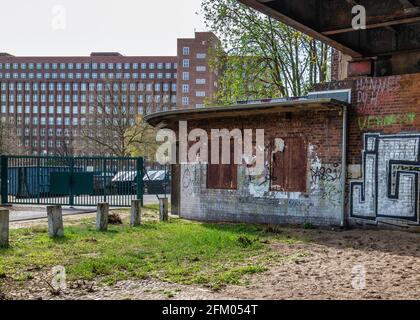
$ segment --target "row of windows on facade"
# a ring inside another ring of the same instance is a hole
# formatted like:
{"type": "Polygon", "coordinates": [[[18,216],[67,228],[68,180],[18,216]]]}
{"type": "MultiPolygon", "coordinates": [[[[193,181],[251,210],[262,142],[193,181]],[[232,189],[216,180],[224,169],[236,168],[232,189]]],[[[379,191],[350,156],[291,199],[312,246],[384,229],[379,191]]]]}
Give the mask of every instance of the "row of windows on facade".
{"type": "MultiPolygon", "coordinates": [[[[35,128],[33,129],[25,128],[24,131],[21,127],[16,130],[16,136],[20,137],[24,136],[25,138],[30,137],[27,141],[41,141],[47,137],[48,137],[49,141],[53,140],[57,140],[62,137],[69,138],[77,138],[80,134],[79,130],[75,129],[63,128],[65,129],[59,128],[55,129],[49,128],[50,129],[43,128],[39,129],[35,128]]],[[[91,137],[102,137],[102,133],[99,131],[90,130],[86,133],[91,137]]],[[[82,131],[85,132],[87,131],[82,131]]]]}
{"type": "MultiPolygon", "coordinates": [[[[158,103],[162,102],[166,103],[170,101],[176,102],[176,95],[171,95],[167,94],[161,95],[127,95],[113,96],[107,95],[104,97],[100,97],[93,95],[79,94],[69,95],[50,95],[48,97],[48,102],[53,104],[58,103],[71,103],[75,104],[82,103],[96,104],[109,103],[111,102],[115,104],[126,104],[127,102],[140,104],[145,102],[150,103],[154,102],[158,103]]],[[[0,101],[3,107],[9,102],[9,105],[13,105],[16,103],[39,103],[37,102],[46,103],[47,101],[47,95],[31,95],[25,95],[23,100],[23,95],[19,94],[15,97],[14,95],[1,95],[0,101]]],[[[201,95],[201,92],[196,92],[201,95]]]]}
{"type": "Polygon", "coordinates": [[[89,63],[16,63],[0,63],[0,70],[139,70],[137,69],[146,70],[148,66],[149,70],[161,70],[165,69],[168,70],[172,69],[177,69],[177,63],[143,63],[95,63],[97,62],[89,63]]]}
{"type": "MultiPolygon", "coordinates": [[[[53,156],[60,155],[60,156],[64,153],[62,152],[57,152],[52,150],[50,151],[46,150],[42,150],[39,152],[36,150],[32,151],[27,151],[23,153],[28,156],[31,155],[35,156],[39,155],[44,156],[48,156],[46,155],[53,156]]],[[[83,157],[91,157],[96,156],[99,154],[92,151],[90,152],[75,152],[73,153],[83,157]]],[[[100,153],[101,156],[108,157],[117,156],[114,154],[107,152],[103,153],[100,153]]]]}
{"type": "Polygon", "coordinates": [[[173,76],[173,79],[177,79],[177,73],[111,73],[47,73],[49,72],[41,73],[4,73],[0,72],[0,79],[28,79],[47,80],[51,79],[56,80],[58,79],[63,80],[70,79],[68,80],[77,79],[94,79],[92,80],[101,79],[123,79],[127,80],[134,79],[171,79],[173,76]]]}
{"type": "MultiPolygon", "coordinates": [[[[33,140],[31,144],[29,140],[25,140],[24,142],[20,141],[17,142],[17,146],[20,147],[24,147],[22,146],[28,147],[32,146],[33,147],[38,147],[38,145],[43,148],[47,146],[47,145],[46,141],[42,140],[38,144],[38,140],[33,140]]],[[[54,141],[50,140],[49,142],[48,140],[48,146],[51,147],[59,147],[63,146],[63,142],[64,142],[65,145],[70,145],[70,141],[68,140],[63,141],[57,140],[59,141],[54,141]]],[[[42,153],[46,153],[46,149],[45,151],[42,153]]],[[[38,153],[33,153],[36,154],[38,153]]]]}
{"type": "MultiPolygon", "coordinates": [[[[177,63],[158,63],[154,62],[146,63],[123,63],[119,62],[115,63],[109,62],[110,63],[101,62],[103,63],[96,62],[74,63],[37,63],[25,62],[19,63],[15,62],[13,63],[0,63],[0,70],[140,70],[138,69],[144,70],[151,69],[149,70],[177,69],[177,63]]],[[[204,53],[196,53],[196,59],[206,59],[206,54],[204,53]]],[[[190,53],[189,47],[183,47],[183,55],[189,55],[190,53]]],[[[189,60],[188,58],[183,60],[189,60]]]]}
{"type": "MultiPolygon", "coordinates": [[[[79,124],[83,126],[88,124],[91,125],[103,125],[104,120],[98,119],[96,124],[91,122],[93,120],[89,118],[83,117],[79,118],[75,117],[72,118],[68,117],[55,116],[51,117],[40,117],[36,116],[28,117],[7,117],[3,116],[1,119],[2,122],[7,122],[10,124],[15,124],[15,118],[16,120],[16,124],[19,125],[25,124],[26,125],[39,125],[43,126],[47,125],[47,121],[49,126],[58,125],[56,126],[67,125],[65,126],[74,125],[79,125],[79,124]]],[[[128,114],[134,115],[137,111],[138,114],[149,114],[154,112],[165,111],[176,108],[175,104],[171,106],[167,105],[158,105],[154,106],[142,107],[133,108],[135,107],[129,108],[128,114]]],[[[124,118],[118,118],[120,117],[114,119],[114,123],[115,122],[126,119],[124,118]]],[[[79,111],[73,109],[73,115],[78,115],[79,111]]],[[[134,124],[134,119],[130,117],[130,125],[134,124]]],[[[86,110],[82,109],[80,114],[86,114],[86,110]]],[[[113,114],[110,110],[107,114],[113,114]]],[[[70,114],[69,112],[64,114],[70,114]]],[[[116,125],[119,123],[115,123],[116,125]]]]}
{"type": "MultiPolygon", "coordinates": [[[[23,82],[14,83],[0,82],[0,89],[3,94],[7,91],[24,91],[30,91],[47,91],[47,87],[49,91],[63,91],[61,90],[70,91],[71,89],[74,91],[97,91],[111,91],[115,92],[128,91],[162,91],[169,91],[169,87],[174,93],[177,89],[176,83],[146,83],[115,83],[109,84],[97,83],[88,83],[84,82],[80,83],[77,82],[73,83],[57,83],[53,82],[47,83],[21,83],[23,82]]],[[[196,79],[196,85],[206,85],[206,79],[196,79]]],[[[183,92],[189,92],[189,85],[185,83],[182,87],[183,92]]]]}

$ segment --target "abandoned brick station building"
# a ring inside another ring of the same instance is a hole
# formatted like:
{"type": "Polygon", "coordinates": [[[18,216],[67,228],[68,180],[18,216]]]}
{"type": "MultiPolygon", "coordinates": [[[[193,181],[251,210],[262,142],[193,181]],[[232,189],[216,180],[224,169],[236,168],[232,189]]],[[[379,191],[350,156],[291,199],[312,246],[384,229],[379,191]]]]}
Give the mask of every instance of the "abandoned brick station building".
{"type": "Polygon", "coordinates": [[[358,224],[389,225],[418,228],[419,222],[420,124],[418,113],[420,105],[420,10],[418,1],[386,0],[387,6],[381,1],[368,0],[363,2],[368,13],[366,30],[354,30],[351,26],[352,1],[304,0],[240,0],[244,3],[334,47],[331,83],[317,85],[305,99],[289,100],[268,103],[163,112],[146,116],[152,125],[163,123],[175,130],[179,120],[188,120],[189,130],[195,128],[265,128],[265,154],[276,153],[268,157],[266,172],[258,176],[248,176],[246,166],[184,165],[174,166],[173,190],[179,189],[173,195],[174,210],[183,217],[200,220],[278,223],[302,223],[309,222],[319,225],[354,225],[358,224]],[[284,151],[273,150],[275,138],[284,141],[284,151]],[[326,15],[321,12],[334,13],[326,15]]]}

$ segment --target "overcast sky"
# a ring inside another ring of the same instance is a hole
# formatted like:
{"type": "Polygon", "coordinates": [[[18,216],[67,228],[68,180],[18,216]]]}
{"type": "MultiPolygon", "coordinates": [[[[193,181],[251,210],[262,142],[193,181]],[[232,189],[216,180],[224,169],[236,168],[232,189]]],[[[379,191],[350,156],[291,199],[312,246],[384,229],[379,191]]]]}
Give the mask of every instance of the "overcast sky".
{"type": "Polygon", "coordinates": [[[14,55],[24,56],[79,55],[88,55],[93,51],[117,51],[125,55],[176,55],[176,39],[180,37],[192,37],[195,29],[199,31],[206,31],[202,17],[196,15],[200,8],[201,0],[2,0],[0,14],[0,52],[7,52],[14,55]]]}

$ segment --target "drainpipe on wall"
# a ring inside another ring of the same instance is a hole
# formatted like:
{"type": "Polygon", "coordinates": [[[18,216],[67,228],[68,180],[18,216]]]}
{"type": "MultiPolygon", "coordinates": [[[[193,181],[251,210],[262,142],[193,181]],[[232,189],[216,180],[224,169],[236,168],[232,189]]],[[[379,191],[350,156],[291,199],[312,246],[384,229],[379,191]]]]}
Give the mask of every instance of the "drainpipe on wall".
{"type": "Polygon", "coordinates": [[[343,114],[342,133],[342,196],[341,198],[342,212],[341,227],[345,227],[346,215],[345,197],[346,191],[347,165],[347,119],[348,113],[347,106],[343,106],[343,111],[342,109],[343,114]]]}

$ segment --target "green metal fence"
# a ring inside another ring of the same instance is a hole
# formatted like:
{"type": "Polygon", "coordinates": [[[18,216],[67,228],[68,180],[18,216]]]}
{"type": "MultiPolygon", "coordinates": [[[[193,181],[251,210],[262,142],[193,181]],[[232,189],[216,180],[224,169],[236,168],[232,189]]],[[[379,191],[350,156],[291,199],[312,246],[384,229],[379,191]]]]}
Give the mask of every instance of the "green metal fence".
{"type": "Polygon", "coordinates": [[[94,206],[101,202],[107,202],[112,206],[128,207],[133,199],[143,199],[143,158],[101,157],[69,157],[39,156],[0,156],[1,203],[38,204],[56,204],[74,206],[94,206]]]}

